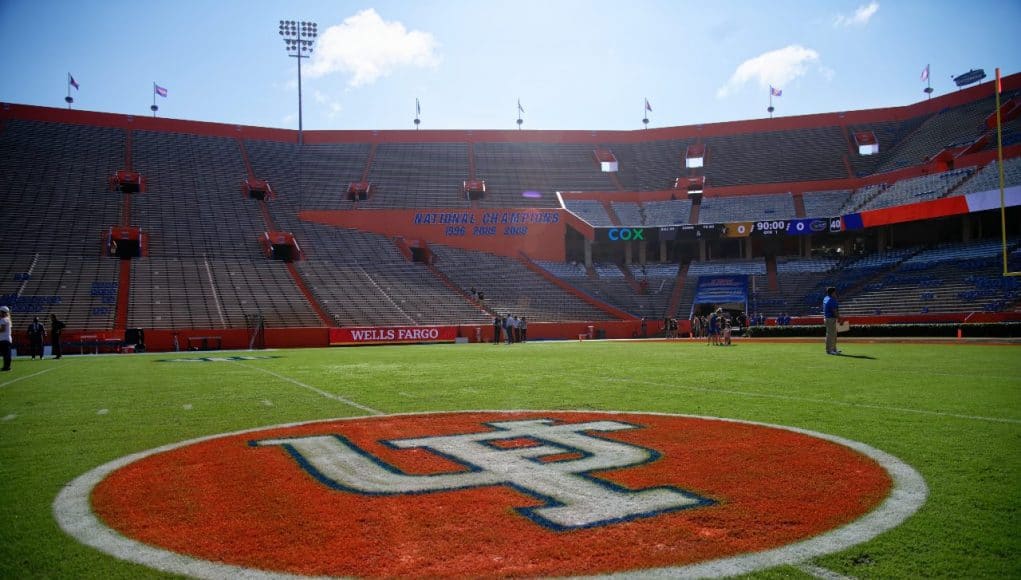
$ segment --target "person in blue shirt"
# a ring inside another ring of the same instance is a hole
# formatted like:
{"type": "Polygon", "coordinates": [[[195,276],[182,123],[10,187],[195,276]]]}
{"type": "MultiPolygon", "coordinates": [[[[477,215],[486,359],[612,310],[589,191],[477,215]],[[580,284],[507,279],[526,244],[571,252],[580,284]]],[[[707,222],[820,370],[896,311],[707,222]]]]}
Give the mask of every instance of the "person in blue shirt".
{"type": "Polygon", "coordinates": [[[842,354],[837,348],[837,326],[839,319],[839,304],[836,297],[836,288],[831,286],[827,288],[826,293],[822,303],[826,336],[826,352],[831,355],[842,354]]]}

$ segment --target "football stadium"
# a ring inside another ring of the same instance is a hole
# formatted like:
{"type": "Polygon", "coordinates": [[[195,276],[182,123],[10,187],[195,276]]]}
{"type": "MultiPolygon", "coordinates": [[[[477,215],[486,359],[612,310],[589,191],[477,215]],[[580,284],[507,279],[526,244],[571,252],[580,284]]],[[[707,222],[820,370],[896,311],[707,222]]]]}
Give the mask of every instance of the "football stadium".
{"type": "MultiPolygon", "coordinates": [[[[957,88],[891,107],[774,116],[782,91],[770,86],[768,117],[649,127],[652,104],[645,98],[642,127],[625,130],[528,129],[518,99],[516,127],[443,129],[414,128],[377,130],[288,128],[163,117],[167,89],[153,82],[151,115],[77,109],[78,81],[68,73],[66,107],[0,102],[0,292],[13,360],[0,376],[0,576],[7,578],[99,578],[498,577],[1009,578],[1021,576],[1021,337],[1021,72],[960,75],[957,88]],[[822,338],[835,318],[845,324],[832,351],[822,338]],[[840,315],[831,317],[823,299],[834,289],[840,315]]],[[[318,37],[312,22],[281,20],[278,32],[299,64],[318,37]]]]}

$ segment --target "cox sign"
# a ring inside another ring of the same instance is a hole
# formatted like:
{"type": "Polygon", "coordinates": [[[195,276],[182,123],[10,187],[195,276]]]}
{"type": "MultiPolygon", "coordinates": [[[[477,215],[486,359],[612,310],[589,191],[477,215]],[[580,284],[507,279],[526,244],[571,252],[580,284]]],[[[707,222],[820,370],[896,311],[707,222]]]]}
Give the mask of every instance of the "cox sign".
{"type": "Polygon", "coordinates": [[[646,241],[644,228],[612,228],[607,231],[607,236],[610,241],[646,241]]]}

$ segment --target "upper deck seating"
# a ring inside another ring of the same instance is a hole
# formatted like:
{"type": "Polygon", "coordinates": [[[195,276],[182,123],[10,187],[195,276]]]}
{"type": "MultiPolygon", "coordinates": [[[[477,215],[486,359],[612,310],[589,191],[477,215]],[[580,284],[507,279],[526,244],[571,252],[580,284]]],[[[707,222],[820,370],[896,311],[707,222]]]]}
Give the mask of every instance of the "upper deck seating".
{"type": "Polygon", "coordinates": [[[720,223],[782,219],[791,219],[796,217],[793,199],[790,193],[778,194],[704,198],[702,202],[699,217],[700,223],[720,223]]]}

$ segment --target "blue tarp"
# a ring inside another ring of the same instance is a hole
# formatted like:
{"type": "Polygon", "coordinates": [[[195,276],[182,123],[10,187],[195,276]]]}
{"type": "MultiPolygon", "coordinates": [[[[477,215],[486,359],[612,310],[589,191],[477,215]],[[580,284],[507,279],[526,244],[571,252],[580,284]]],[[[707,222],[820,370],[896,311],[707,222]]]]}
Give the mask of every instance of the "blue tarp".
{"type": "Polygon", "coordinates": [[[715,304],[719,305],[737,303],[743,305],[744,310],[747,311],[748,292],[748,275],[720,275],[718,276],[703,276],[699,280],[693,305],[704,304],[715,304]]]}

